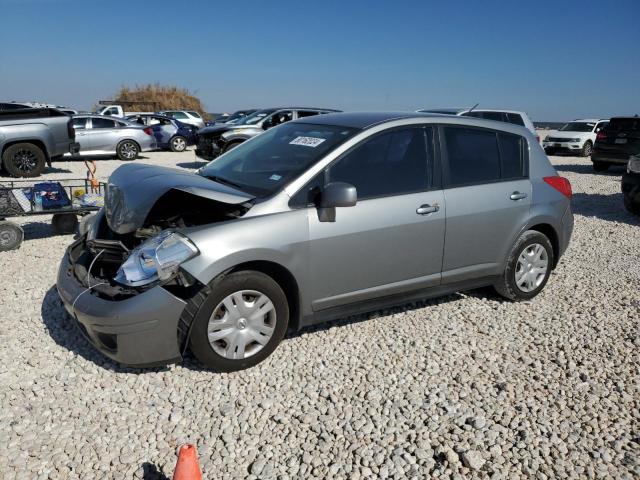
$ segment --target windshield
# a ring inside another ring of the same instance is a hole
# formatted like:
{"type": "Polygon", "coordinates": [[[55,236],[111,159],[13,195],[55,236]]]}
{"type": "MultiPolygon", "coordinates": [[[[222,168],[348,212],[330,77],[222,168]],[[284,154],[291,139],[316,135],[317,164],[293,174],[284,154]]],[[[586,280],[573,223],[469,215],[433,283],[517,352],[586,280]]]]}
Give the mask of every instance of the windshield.
{"type": "Polygon", "coordinates": [[[570,122],[561,127],[560,131],[583,132],[592,132],[594,127],[595,127],[595,123],[581,122],[570,122]]]}
{"type": "Polygon", "coordinates": [[[352,128],[324,125],[317,125],[302,123],[287,123],[271,129],[249,141],[242,144],[205,166],[198,173],[203,176],[225,183],[233,185],[246,192],[258,196],[267,196],[274,193],[301,174],[327,154],[352,136],[357,130],[352,128]]]}
{"type": "Polygon", "coordinates": [[[236,125],[253,125],[259,122],[269,115],[275,111],[275,109],[270,109],[268,110],[260,110],[255,112],[240,119],[235,122],[236,125]]]}

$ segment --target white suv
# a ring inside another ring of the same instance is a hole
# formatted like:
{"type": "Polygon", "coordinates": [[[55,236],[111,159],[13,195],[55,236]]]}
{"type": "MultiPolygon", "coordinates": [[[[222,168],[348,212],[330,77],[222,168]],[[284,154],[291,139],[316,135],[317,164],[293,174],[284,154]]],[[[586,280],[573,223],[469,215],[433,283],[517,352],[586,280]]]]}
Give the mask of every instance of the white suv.
{"type": "Polygon", "coordinates": [[[198,128],[203,128],[205,125],[204,121],[199,113],[195,111],[186,111],[169,110],[165,111],[157,112],[157,113],[171,117],[183,123],[184,123],[196,126],[198,128]]]}
{"type": "Polygon", "coordinates": [[[579,119],[568,123],[563,126],[558,130],[554,130],[549,132],[543,141],[543,147],[546,153],[550,155],[560,151],[579,154],[581,156],[588,157],[591,155],[598,131],[599,132],[608,125],[609,120],[589,119],[579,119]]]}

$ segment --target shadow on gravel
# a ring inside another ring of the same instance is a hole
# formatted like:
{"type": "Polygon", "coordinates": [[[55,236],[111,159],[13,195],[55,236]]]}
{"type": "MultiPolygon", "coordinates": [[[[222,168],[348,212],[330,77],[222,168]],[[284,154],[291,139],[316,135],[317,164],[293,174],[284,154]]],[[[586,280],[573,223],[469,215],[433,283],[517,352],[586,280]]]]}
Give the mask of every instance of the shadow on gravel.
{"type": "Polygon", "coordinates": [[[208,162],[205,161],[194,161],[190,162],[185,162],[177,163],[176,166],[178,167],[190,169],[197,169],[203,166],[208,162]]]}
{"type": "Polygon", "coordinates": [[[625,209],[623,202],[623,197],[622,193],[608,194],[610,195],[600,194],[593,194],[577,193],[572,196],[571,204],[573,213],[579,215],[590,217],[594,217],[613,222],[625,223],[631,225],[640,225],[640,217],[634,216],[625,209]]]}
{"type": "Polygon", "coordinates": [[[41,306],[41,314],[44,324],[53,340],[59,345],[81,357],[92,362],[98,366],[119,373],[128,373],[135,374],[164,371],[167,367],[140,369],[124,367],[104,356],[91,345],[81,333],[75,322],[68,313],[64,307],[54,285],[46,293],[41,306]]]}
{"type": "Polygon", "coordinates": [[[160,471],[154,464],[148,462],[142,463],[143,475],[143,480],[169,480],[169,478],[160,471]]]}
{"type": "Polygon", "coordinates": [[[627,168],[623,166],[611,166],[608,171],[602,172],[594,172],[592,165],[578,164],[553,164],[554,167],[557,171],[562,172],[564,171],[569,172],[583,174],[590,174],[608,176],[620,176],[627,168]]]}

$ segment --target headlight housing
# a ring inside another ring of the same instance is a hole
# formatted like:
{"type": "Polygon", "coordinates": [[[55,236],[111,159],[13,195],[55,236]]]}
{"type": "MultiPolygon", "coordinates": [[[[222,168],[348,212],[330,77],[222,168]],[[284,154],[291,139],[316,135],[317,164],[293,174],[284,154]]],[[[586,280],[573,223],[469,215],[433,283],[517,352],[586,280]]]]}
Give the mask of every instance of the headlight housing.
{"type": "Polygon", "coordinates": [[[170,280],[177,272],[180,264],[196,256],[199,252],[196,246],[186,237],[170,230],[165,230],[155,237],[149,239],[134,249],[119,269],[114,280],[128,286],[139,286],[148,284],[158,280],[170,280]]]}
{"type": "Polygon", "coordinates": [[[580,142],[581,139],[579,138],[573,138],[572,137],[571,142],[580,142]]]}
{"type": "Polygon", "coordinates": [[[629,173],[633,173],[640,174],[640,156],[631,156],[629,159],[627,166],[627,172],[629,173]]]}

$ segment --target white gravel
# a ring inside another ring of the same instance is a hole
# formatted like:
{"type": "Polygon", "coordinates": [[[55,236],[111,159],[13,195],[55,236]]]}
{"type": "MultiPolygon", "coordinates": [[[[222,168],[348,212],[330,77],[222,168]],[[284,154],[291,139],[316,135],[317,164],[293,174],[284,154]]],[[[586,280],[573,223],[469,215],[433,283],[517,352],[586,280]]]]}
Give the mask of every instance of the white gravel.
{"type": "MultiPolygon", "coordinates": [[[[507,303],[487,291],[476,291],[333,323],[286,339],[268,360],[253,369],[228,375],[202,371],[193,359],[167,369],[145,370],[123,369],[102,357],[79,335],[58,299],[54,286],[58,261],[72,236],[52,236],[46,216],[25,219],[26,240],[20,250],[0,254],[0,479],[171,478],[177,446],[188,441],[197,445],[205,478],[425,478],[640,478],[639,411],[640,221],[624,211],[620,191],[620,172],[593,175],[588,158],[552,157],[561,174],[570,178],[574,190],[575,230],[571,246],[541,295],[529,303],[507,303]]],[[[144,154],[149,162],[193,168],[198,164],[192,152],[144,154]]],[[[83,176],[84,165],[77,162],[59,162],[46,178],[83,176]]],[[[99,161],[99,174],[106,177],[121,161],[99,161]]]]}

